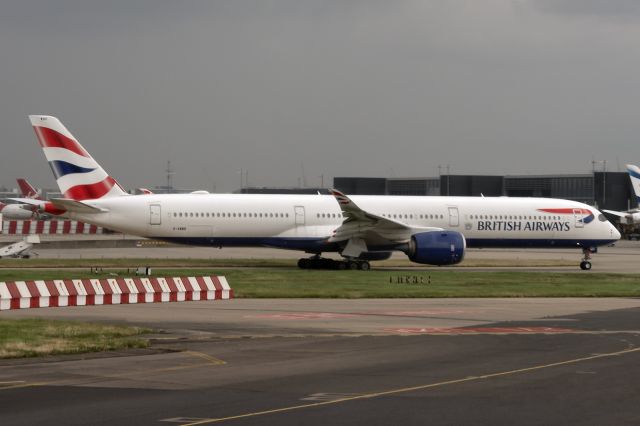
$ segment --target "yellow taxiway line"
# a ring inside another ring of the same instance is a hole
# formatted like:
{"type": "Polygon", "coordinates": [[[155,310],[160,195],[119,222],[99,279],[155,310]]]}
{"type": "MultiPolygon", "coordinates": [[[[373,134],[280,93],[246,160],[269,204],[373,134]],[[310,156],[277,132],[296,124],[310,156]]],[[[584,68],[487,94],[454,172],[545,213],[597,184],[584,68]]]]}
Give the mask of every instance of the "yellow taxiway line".
{"type": "Polygon", "coordinates": [[[183,424],[183,426],[190,426],[215,423],[238,419],[261,416],[270,414],[287,412],[291,411],[343,403],[351,401],[366,399],[427,389],[468,382],[528,372],[577,363],[598,359],[624,355],[640,351],[640,348],[633,348],[615,352],[600,354],[557,362],[518,369],[456,379],[440,382],[395,389],[341,398],[336,400],[297,405],[267,410],[247,413],[232,416],[217,418],[204,419],[191,423],[183,424]]]}

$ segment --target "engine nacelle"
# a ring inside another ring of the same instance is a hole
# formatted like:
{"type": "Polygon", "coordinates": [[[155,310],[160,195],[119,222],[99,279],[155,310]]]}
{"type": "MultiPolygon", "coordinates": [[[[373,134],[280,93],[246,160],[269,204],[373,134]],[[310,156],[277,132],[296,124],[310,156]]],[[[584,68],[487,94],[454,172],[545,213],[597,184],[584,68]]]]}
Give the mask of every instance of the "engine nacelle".
{"type": "Polygon", "coordinates": [[[466,241],[463,235],[456,231],[442,230],[444,231],[433,231],[415,234],[411,238],[408,249],[407,254],[410,260],[417,263],[435,265],[450,265],[460,263],[463,259],[466,246],[466,241]]]}
{"type": "Polygon", "coordinates": [[[636,212],[629,214],[625,217],[626,221],[626,224],[631,225],[640,224],[640,212],[636,212]]]}

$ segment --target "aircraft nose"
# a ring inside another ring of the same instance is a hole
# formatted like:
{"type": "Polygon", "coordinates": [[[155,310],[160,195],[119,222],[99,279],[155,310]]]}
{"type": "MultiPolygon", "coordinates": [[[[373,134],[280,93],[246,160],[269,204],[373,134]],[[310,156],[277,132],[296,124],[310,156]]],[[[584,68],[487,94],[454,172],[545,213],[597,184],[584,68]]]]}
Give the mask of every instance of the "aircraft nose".
{"type": "Polygon", "coordinates": [[[621,234],[616,227],[611,224],[610,225],[611,229],[611,233],[612,237],[613,238],[617,240],[621,238],[621,234]]]}

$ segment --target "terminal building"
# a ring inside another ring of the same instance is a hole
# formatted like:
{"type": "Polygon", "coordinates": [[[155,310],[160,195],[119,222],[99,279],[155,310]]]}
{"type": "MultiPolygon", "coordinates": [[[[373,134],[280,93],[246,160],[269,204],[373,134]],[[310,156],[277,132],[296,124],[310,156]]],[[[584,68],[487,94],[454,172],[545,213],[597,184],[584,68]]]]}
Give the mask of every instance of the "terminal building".
{"type": "Polygon", "coordinates": [[[508,175],[504,176],[468,175],[442,175],[438,177],[414,178],[343,177],[334,177],[334,188],[350,195],[380,195],[483,196],[538,197],[568,199],[585,203],[601,209],[624,211],[635,207],[635,199],[628,174],[624,172],[594,172],[587,174],[555,175],[508,175]]]}

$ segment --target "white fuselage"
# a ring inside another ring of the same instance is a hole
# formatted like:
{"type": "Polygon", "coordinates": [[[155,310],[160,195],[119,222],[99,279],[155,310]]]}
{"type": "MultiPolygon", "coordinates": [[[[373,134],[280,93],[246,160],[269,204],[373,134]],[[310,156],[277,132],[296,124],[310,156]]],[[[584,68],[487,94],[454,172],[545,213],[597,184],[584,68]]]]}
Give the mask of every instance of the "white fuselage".
{"type": "MultiPolygon", "coordinates": [[[[327,195],[189,194],[147,195],[112,197],[84,202],[109,211],[102,213],[69,213],[72,218],[130,234],[191,244],[222,246],[268,246],[304,250],[314,252],[340,250],[326,241],[344,220],[336,198],[327,195]]],[[[539,198],[388,196],[351,196],[352,200],[363,210],[414,227],[437,227],[462,232],[469,247],[591,247],[609,243],[620,238],[620,233],[596,209],[581,203],[567,200],[539,198]]]]}

